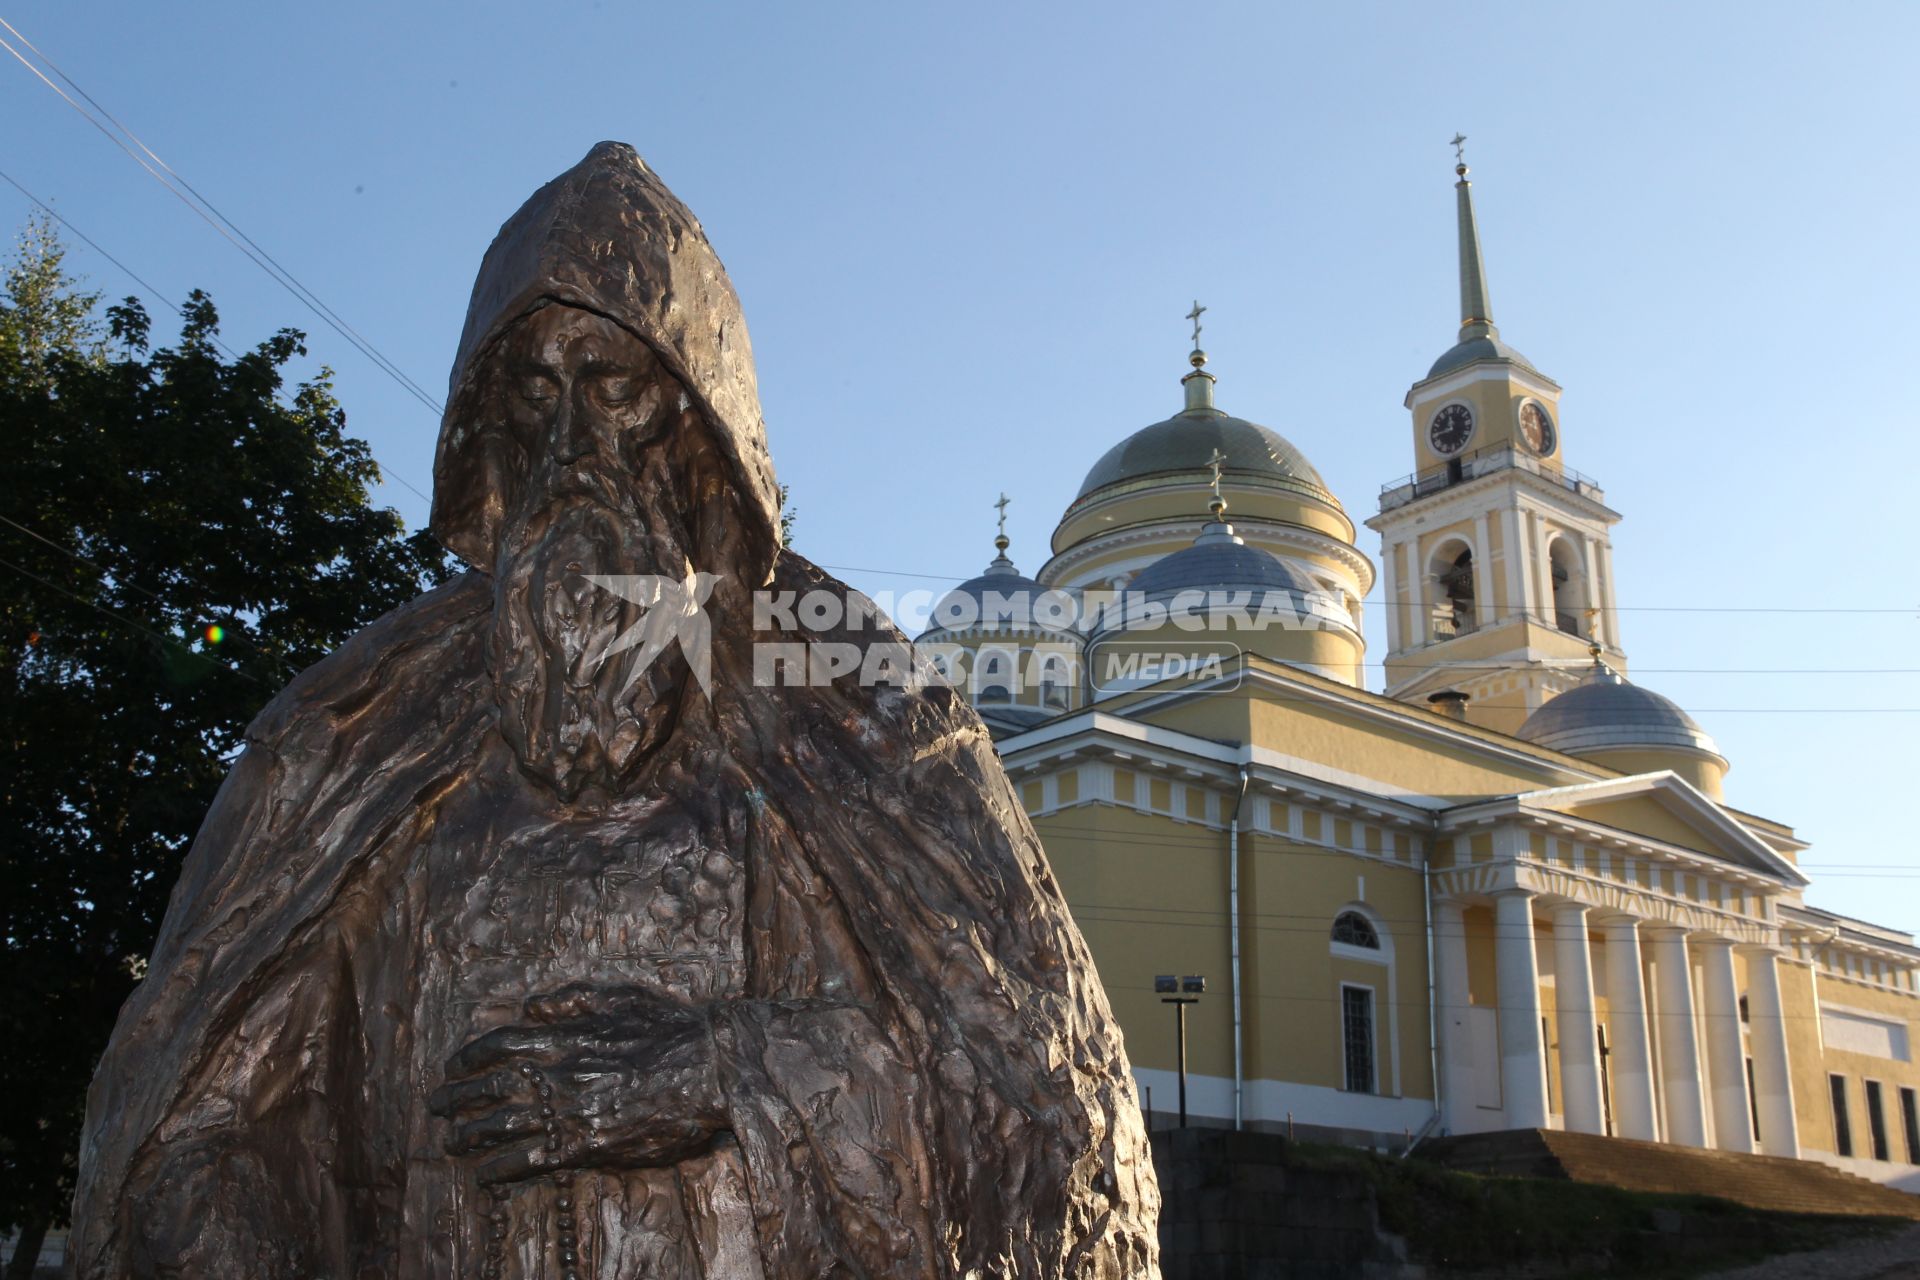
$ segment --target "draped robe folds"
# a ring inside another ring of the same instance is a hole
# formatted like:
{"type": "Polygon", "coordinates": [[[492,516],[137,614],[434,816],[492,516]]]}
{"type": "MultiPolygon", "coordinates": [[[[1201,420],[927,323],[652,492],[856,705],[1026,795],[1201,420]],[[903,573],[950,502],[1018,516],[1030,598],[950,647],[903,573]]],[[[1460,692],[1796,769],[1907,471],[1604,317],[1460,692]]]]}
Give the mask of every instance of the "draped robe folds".
{"type": "Polygon", "coordinates": [[[83,1280],[152,1276],[412,1280],[485,1274],[493,1245],[509,1280],[828,1277],[1154,1277],[1158,1198],[1125,1052],[1088,954],[978,716],[950,689],[756,685],[752,643],[904,646],[891,627],[752,631],[743,615],[748,590],[848,592],[778,544],[779,505],[739,303],[699,224],[628,146],[603,142],[507,221],[483,261],[459,350],[435,466],[434,531],[475,569],[374,623],[294,681],[260,716],[186,859],[147,974],[122,1013],[89,1095],[69,1257],[83,1280]],[[674,395],[671,435],[632,446],[604,476],[642,528],[683,527],[692,568],[715,576],[711,677],[654,706],[663,735],[590,796],[556,786],[502,690],[497,645],[503,521],[552,494],[490,397],[508,334],[547,306],[589,312],[645,344],[674,395]],[[428,1100],[477,1037],[527,1022],[527,1002],[574,986],[639,993],[700,1029],[714,1070],[687,1155],[654,1163],[599,1154],[566,1185],[548,1168],[492,1197],[428,1100]]]}
{"type": "MultiPolygon", "coordinates": [[[[472,573],[381,620],[299,679],[261,715],[187,862],[148,980],[126,1011],[93,1089],[75,1243],[78,1276],[206,1275],[210,1260],[247,1256],[252,1277],[478,1275],[487,1214],[469,1166],[446,1152],[447,1124],[422,1106],[452,1052],[479,1030],[509,1020],[523,992],[460,986],[493,955],[536,948],[536,982],[636,980],[713,1007],[731,1127],[710,1150],[670,1168],[581,1173],[575,1185],[585,1276],[1139,1276],[1153,1274],[1155,1193],[1120,1037],[1042,854],[975,714],[946,689],[764,688],[722,679],[708,716],[716,736],[683,727],[684,751],[660,762],[651,801],[612,813],[632,838],[546,806],[493,731],[482,653],[488,586],[472,573]],[[698,846],[735,905],[689,935],[707,954],[683,967],[611,936],[556,950],[533,923],[574,915],[616,925],[698,846]],[[570,884],[544,916],[512,897],[467,913],[468,922],[520,933],[492,944],[447,936],[463,873],[498,868],[500,857],[523,859],[527,884],[570,884]],[[614,865],[570,865],[582,846],[614,865]]],[[[512,1190],[509,1275],[555,1277],[553,1184],[537,1176],[512,1190]]],[[[794,556],[782,555],[774,589],[841,588],[794,556]]],[[[897,634],[867,631],[804,638],[899,644],[897,634]]]]}

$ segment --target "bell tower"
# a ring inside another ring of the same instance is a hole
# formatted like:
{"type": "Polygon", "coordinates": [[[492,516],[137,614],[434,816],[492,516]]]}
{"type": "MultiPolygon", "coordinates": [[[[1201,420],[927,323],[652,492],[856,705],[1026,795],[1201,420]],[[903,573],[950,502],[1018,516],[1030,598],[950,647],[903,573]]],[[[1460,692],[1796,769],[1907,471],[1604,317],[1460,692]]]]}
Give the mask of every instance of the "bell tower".
{"type": "Polygon", "coordinates": [[[1365,523],[1381,535],[1381,573],[1388,640],[1385,694],[1510,733],[1545,701],[1577,683],[1592,660],[1588,648],[1597,644],[1617,670],[1626,665],[1617,630],[1609,530],[1619,519],[1596,483],[1565,465],[1559,386],[1503,340],[1493,320],[1462,136],[1456,134],[1456,201],[1461,319],[1457,340],[1408,391],[1414,472],[1382,489],[1379,512],[1365,523]]]}

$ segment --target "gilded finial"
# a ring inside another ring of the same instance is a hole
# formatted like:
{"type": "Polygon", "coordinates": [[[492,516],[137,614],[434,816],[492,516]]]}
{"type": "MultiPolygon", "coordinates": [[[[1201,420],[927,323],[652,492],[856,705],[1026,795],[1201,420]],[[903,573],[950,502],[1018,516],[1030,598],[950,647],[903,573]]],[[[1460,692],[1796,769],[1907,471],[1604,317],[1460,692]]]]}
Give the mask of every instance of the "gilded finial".
{"type": "Polygon", "coordinates": [[[1216,446],[1207,462],[1211,472],[1211,484],[1212,498],[1209,505],[1215,521],[1223,519],[1227,504],[1222,492],[1223,469],[1227,456],[1216,446]]]}
{"type": "Polygon", "coordinates": [[[996,503],[992,504],[998,510],[998,528],[995,543],[997,550],[1003,554],[1008,549],[1010,542],[1005,532],[1006,518],[1006,509],[1011,501],[1003,491],[996,503]]]}
{"type": "Polygon", "coordinates": [[[1589,642],[1589,653],[1596,664],[1602,664],[1602,656],[1603,650],[1600,642],[1597,622],[1599,610],[1595,608],[1588,608],[1585,612],[1588,624],[1589,642]]]}
{"type": "Polygon", "coordinates": [[[1464,161],[1464,144],[1467,139],[1466,135],[1457,131],[1450,143],[1456,151],[1456,173],[1463,178],[1468,174],[1468,168],[1464,161]]]}

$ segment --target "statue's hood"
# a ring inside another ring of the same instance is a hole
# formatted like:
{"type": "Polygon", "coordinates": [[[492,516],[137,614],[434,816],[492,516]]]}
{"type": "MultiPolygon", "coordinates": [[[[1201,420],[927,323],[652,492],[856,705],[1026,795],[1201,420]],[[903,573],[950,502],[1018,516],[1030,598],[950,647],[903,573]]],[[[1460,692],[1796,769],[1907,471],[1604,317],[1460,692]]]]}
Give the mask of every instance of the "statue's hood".
{"type": "Polygon", "coordinates": [[[485,437],[479,370],[496,343],[513,324],[544,305],[563,304],[596,312],[623,326],[648,345],[686,387],[734,470],[739,511],[755,526],[748,541],[770,566],[778,541],[780,500],[765,440],[750,343],[737,295],[699,223],[630,146],[603,141],[573,168],[542,187],[504,224],[485,256],[475,283],[454,367],[436,455],[432,528],[443,543],[468,562],[490,572],[505,497],[485,437]]]}

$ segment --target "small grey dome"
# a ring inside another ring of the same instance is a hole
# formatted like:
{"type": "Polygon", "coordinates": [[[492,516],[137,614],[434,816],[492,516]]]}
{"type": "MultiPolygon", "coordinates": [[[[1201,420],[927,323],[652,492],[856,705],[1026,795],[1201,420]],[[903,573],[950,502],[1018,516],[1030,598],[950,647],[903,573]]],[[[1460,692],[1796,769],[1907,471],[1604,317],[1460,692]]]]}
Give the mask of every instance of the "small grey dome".
{"type": "Polygon", "coordinates": [[[1523,723],[1516,736],[1541,746],[1571,754],[1611,748],[1670,747],[1720,754],[1712,738],[1674,702],[1652,691],[1635,685],[1598,661],[1584,682],[1548,701],[1523,723]]]}
{"type": "Polygon", "coordinates": [[[1490,335],[1463,340],[1440,356],[1431,367],[1427,376],[1430,379],[1472,363],[1483,361],[1504,361],[1514,363],[1532,370],[1533,366],[1528,359],[1496,336],[1490,335]]]}
{"type": "Polygon", "coordinates": [[[1177,591],[1287,591],[1303,597],[1312,589],[1281,560],[1260,548],[1249,546],[1234,533],[1230,525],[1210,522],[1193,545],[1160,559],[1141,571],[1128,585],[1127,590],[1150,596],[1177,591]]]}
{"type": "Polygon", "coordinates": [[[978,625],[991,630],[1009,627],[1063,630],[1070,626],[1077,607],[1070,594],[1049,588],[1019,572],[1003,552],[994,559],[985,572],[950,590],[934,607],[926,634],[942,630],[965,630],[978,625]]]}
{"type": "Polygon", "coordinates": [[[1223,468],[1226,476],[1290,488],[1337,506],[1319,474],[1294,445],[1270,429],[1209,407],[1189,409],[1134,433],[1100,458],[1088,472],[1076,500],[1112,485],[1153,475],[1187,473],[1204,475],[1216,448],[1224,457],[1223,468]]]}

